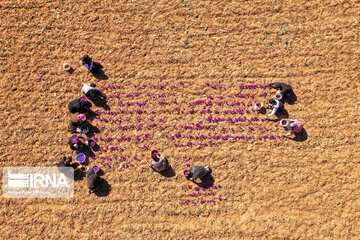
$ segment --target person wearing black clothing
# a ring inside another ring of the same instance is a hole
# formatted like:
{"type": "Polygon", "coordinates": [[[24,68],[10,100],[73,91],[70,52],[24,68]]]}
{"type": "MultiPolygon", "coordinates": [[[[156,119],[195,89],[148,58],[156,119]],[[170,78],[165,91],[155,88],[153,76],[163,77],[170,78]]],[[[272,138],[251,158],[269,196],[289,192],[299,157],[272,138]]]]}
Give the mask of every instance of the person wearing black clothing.
{"type": "Polygon", "coordinates": [[[94,62],[93,63],[92,58],[87,55],[84,55],[82,59],[82,62],[85,67],[92,73],[94,74],[98,74],[100,66],[100,63],[94,62]]]}
{"type": "Polygon", "coordinates": [[[86,148],[85,144],[86,142],[87,145],[88,143],[88,141],[83,137],[75,135],[73,135],[73,136],[69,138],[68,144],[69,144],[71,149],[74,150],[78,151],[86,148]],[[83,139],[84,140],[84,144],[80,139],[83,139]]]}
{"type": "Polygon", "coordinates": [[[98,100],[96,99],[102,100],[106,100],[107,96],[103,93],[102,92],[102,91],[97,88],[96,89],[96,84],[90,83],[86,83],[88,84],[84,84],[81,90],[81,93],[85,95],[88,99],[93,100],[98,100]]]}
{"type": "Polygon", "coordinates": [[[57,164],[57,167],[72,167],[71,163],[72,159],[73,158],[69,157],[64,156],[62,160],[57,164]]]}
{"type": "Polygon", "coordinates": [[[88,194],[90,194],[97,191],[99,189],[100,183],[100,178],[98,174],[94,172],[93,168],[88,168],[87,175],[87,180],[88,194]]]}
{"type": "Polygon", "coordinates": [[[68,104],[68,108],[70,113],[87,113],[91,111],[89,107],[91,106],[91,103],[85,101],[81,99],[75,99],[68,104]]]}
{"type": "MultiPolygon", "coordinates": [[[[81,174],[82,176],[82,171],[83,171],[82,167],[84,166],[80,165],[77,166],[76,163],[72,164],[71,165],[72,159],[71,157],[66,157],[64,156],[61,161],[57,164],[57,167],[61,169],[58,170],[68,176],[69,172],[61,168],[69,167],[73,168],[69,171],[72,172],[74,172],[75,176],[76,174],[81,174]]],[[[76,180],[76,176],[75,177],[76,180]]]]}
{"type": "Polygon", "coordinates": [[[284,101],[294,95],[293,89],[291,85],[283,83],[271,83],[270,86],[275,89],[280,90],[282,95],[282,100],[284,100],[284,101]]]}

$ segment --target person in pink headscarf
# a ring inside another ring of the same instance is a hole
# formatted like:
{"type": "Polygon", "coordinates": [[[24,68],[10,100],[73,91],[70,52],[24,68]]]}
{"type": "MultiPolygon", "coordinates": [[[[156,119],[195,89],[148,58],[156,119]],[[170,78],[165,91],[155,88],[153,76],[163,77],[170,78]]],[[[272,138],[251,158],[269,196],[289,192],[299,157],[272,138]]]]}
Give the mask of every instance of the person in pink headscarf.
{"type": "Polygon", "coordinates": [[[86,125],[87,123],[86,119],[86,115],[84,114],[73,114],[70,119],[69,128],[68,126],[68,131],[71,133],[79,133],[81,132],[80,128],[82,125],[86,125]]]}
{"type": "Polygon", "coordinates": [[[284,127],[288,130],[290,130],[290,132],[286,134],[285,135],[285,136],[289,136],[295,133],[299,133],[301,132],[303,128],[303,124],[299,121],[295,119],[286,119],[287,123],[288,124],[284,127]]]}

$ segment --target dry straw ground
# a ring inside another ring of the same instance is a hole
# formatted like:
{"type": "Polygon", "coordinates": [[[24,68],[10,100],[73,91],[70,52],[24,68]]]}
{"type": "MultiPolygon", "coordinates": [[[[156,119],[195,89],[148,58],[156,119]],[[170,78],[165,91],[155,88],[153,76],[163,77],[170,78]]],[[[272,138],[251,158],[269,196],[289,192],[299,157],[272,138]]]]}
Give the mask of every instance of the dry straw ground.
{"type": "MultiPolygon", "coordinates": [[[[0,1],[0,67],[1,87],[0,146],[1,166],[52,166],[64,155],[73,155],[66,143],[70,135],[66,131],[68,118],[67,103],[80,95],[82,83],[94,82],[101,86],[116,84],[124,86],[118,90],[104,90],[108,94],[120,93],[124,97],[127,93],[176,94],[170,100],[184,101],[180,94],[185,94],[193,101],[203,99],[205,94],[226,95],[240,93],[239,84],[267,84],[271,82],[287,82],[292,84],[298,97],[296,105],[286,105],[291,118],[301,119],[308,134],[307,141],[279,140],[219,140],[215,146],[202,148],[179,148],[163,136],[179,132],[173,128],[205,117],[199,113],[182,115],[175,120],[176,114],[158,113],[154,120],[164,119],[165,130],[102,130],[98,137],[139,136],[149,132],[154,138],[148,141],[108,144],[125,148],[124,154],[140,156],[141,162],[132,162],[136,166],[127,168],[101,166],[112,191],[106,196],[87,195],[85,180],[75,182],[75,194],[73,199],[1,199],[0,239],[270,239],[358,239],[360,235],[359,216],[360,209],[359,190],[359,90],[360,74],[359,21],[360,1],[180,1],[110,1],[17,1],[0,1]],[[183,201],[190,199],[188,185],[181,175],[186,163],[204,163],[212,167],[215,183],[223,186],[214,192],[223,196],[223,201],[203,204],[187,205],[183,201]],[[149,170],[143,158],[149,158],[149,152],[140,147],[145,144],[166,153],[177,175],[171,178],[165,178],[149,170]],[[81,64],[81,56],[86,53],[103,64],[108,80],[96,80],[81,64]],[[175,90],[136,90],[132,84],[165,84],[167,81],[179,87],[175,90]],[[75,72],[69,74],[61,70],[63,62],[70,62],[75,72]],[[205,82],[226,86],[226,91],[206,87],[205,82]],[[193,85],[181,86],[180,82],[193,85]]],[[[158,111],[166,107],[154,104],[146,108],[158,111]]],[[[112,110],[120,109],[112,98],[112,110]]],[[[275,122],[266,122],[266,126],[273,129],[275,122]]],[[[241,93],[261,93],[256,90],[246,90],[241,93]]],[[[103,156],[114,155],[108,152],[96,154],[103,156]]],[[[102,164],[97,158],[90,164],[102,164]]],[[[212,131],[199,131],[199,134],[208,134],[212,131]]],[[[136,117],[132,116],[130,122],[136,123],[136,117]]],[[[136,101],[148,99],[142,95],[136,101]]],[[[281,128],[276,133],[285,133],[281,128]]]]}

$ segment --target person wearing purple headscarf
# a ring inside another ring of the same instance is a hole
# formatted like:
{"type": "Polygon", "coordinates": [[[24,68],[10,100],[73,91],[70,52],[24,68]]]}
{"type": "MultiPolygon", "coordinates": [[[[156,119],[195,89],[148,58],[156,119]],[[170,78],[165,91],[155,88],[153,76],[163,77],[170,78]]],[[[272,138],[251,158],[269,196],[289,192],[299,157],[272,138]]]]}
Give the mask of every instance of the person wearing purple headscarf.
{"type": "Polygon", "coordinates": [[[187,180],[196,181],[199,177],[200,179],[203,178],[208,172],[209,174],[209,170],[208,166],[202,166],[196,165],[198,166],[190,166],[189,170],[185,170],[184,172],[184,176],[185,176],[187,180]]]}
{"type": "Polygon", "coordinates": [[[150,164],[150,168],[151,166],[155,171],[160,172],[164,171],[165,170],[169,167],[168,161],[165,156],[166,155],[161,154],[161,156],[157,150],[153,150],[151,153],[151,156],[153,160],[150,164]]]}
{"type": "Polygon", "coordinates": [[[89,55],[84,55],[82,59],[82,62],[83,64],[91,73],[96,74],[100,71],[99,70],[100,63],[96,62],[93,62],[91,57],[87,56],[89,55]]]}
{"type": "Polygon", "coordinates": [[[87,180],[88,194],[90,194],[97,191],[99,189],[100,185],[100,177],[97,172],[94,172],[93,168],[88,168],[87,173],[87,180]]]}

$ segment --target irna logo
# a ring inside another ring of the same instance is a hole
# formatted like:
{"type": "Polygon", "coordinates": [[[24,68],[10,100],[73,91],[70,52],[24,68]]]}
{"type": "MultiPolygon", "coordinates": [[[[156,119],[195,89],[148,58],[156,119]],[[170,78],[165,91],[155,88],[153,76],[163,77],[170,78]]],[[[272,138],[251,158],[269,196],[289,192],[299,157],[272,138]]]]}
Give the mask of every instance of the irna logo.
{"type": "Polygon", "coordinates": [[[57,188],[60,187],[69,187],[69,185],[64,174],[59,174],[61,175],[55,174],[8,174],[8,183],[9,187],[18,188],[39,187],[48,188],[49,186],[57,188]]]}
{"type": "Polygon", "coordinates": [[[73,197],[74,189],[74,169],[71,167],[3,167],[3,183],[2,187],[3,191],[3,196],[6,198],[69,198],[73,197]]]}

